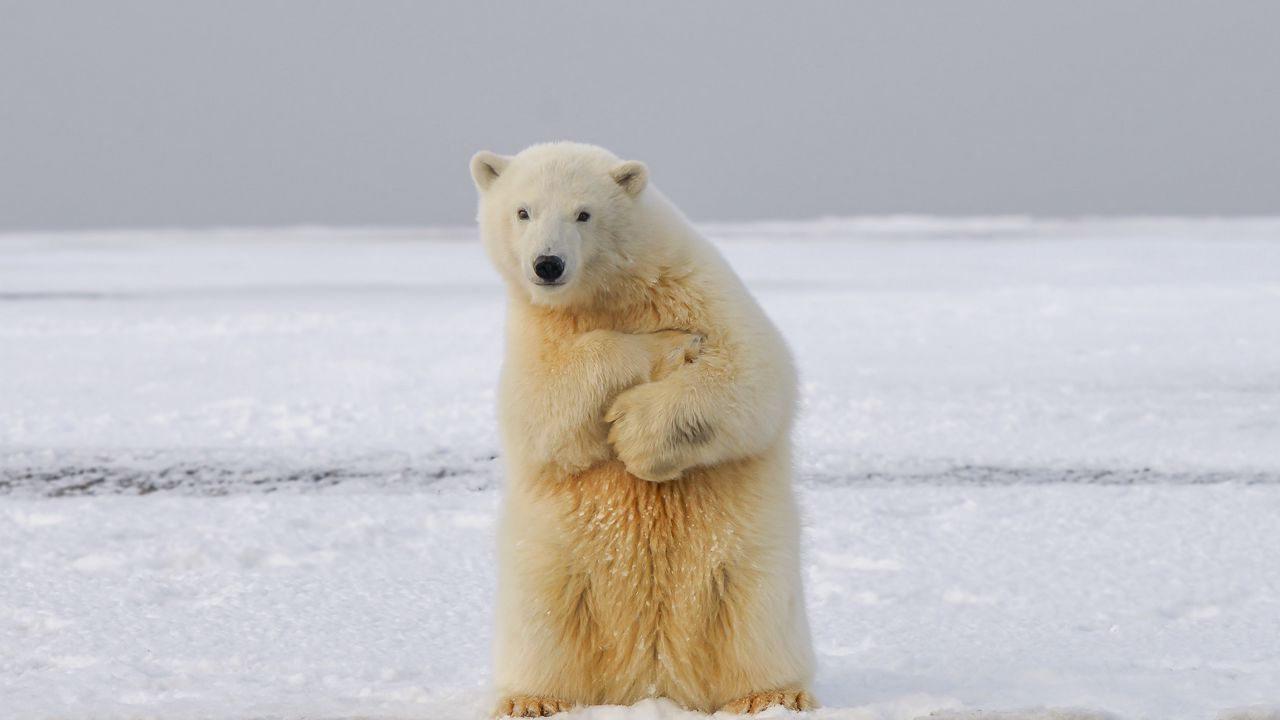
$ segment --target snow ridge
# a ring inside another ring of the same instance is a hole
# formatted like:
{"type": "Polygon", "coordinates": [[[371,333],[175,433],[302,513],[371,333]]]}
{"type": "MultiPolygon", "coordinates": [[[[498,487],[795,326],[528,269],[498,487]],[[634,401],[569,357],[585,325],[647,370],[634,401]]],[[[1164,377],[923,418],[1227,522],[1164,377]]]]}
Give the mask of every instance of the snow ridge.
{"type": "MultiPolygon", "coordinates": [[[[501,460],[496,451],[476,457],[442,452],[416,454],[399,451],[363,452],[334,457],[334,453],[188,448],[142,449],[0,449],[0,495],[60,497],[103,495],[146,495],[156,492],[216,496],[239,493],[294,492],[440,492],[497,490],[501,485],[501,460]]],[[[1145,468],[1013,467],[937,463],[929,470],[822,472],[800,472],[795,481],[803,487],[916,486],[1114,485],[1202,485],[1207,484],[1280,485],[1280,471],[1168,471],[1145,468]]]]}

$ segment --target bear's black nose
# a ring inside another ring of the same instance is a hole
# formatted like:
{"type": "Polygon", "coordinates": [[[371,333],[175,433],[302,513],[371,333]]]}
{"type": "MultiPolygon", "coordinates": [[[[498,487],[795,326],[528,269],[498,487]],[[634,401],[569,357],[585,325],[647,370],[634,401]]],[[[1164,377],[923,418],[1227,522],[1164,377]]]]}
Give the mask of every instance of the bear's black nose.
{"type": "Polygon", "coordinates": [[[564,271],[564,262],[560,257],[552,255],[543,255],[536,258],[534,262],[534,269],[536,276],[545,281],[551,282],[556,280],[561,277],[564,271]]]}

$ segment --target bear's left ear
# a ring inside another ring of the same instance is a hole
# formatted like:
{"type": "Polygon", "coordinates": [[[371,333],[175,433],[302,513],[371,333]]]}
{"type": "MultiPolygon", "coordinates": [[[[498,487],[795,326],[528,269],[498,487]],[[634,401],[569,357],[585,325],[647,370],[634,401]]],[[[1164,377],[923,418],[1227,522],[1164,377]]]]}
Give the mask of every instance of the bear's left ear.
{"type": "Polygon", "coordinates": [[[614,167],[610,172],[611,177],[631,196],[635,197],[646,187],[648,175],[647,167],[639,161],[625,161],[614,167]]]}
{"type": "Polygon", "coordinates": [[[512,158],[487,151],[480,151],[473,156],[470,163],[470,168],[474,183],[479,191],[484,193],[506,168],[512,158]]]}

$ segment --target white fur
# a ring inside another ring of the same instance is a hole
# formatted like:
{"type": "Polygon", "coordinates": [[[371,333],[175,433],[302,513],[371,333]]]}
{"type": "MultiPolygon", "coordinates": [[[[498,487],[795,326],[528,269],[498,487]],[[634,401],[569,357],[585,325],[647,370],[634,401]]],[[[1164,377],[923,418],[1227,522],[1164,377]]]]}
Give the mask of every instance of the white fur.
{"type": "Polygon", "coordinates": [[[471,171],[481,195],[479,218],[484,245],[509,290],[507,344],[499,397],[508,485],[500,536],[500,575],[495,677],[505,713],[533,714],[585,703],[628,703],[657,693],[696,709],[755,709],[769,703],[804,706],[813,669],[798,566],[798,517],[791,490],[790,432],[796,395],[794,368],[782,338],[714,247],[648,181],[647,168],[593,146],[561,143],[533,146],[513,158],[479,152],[471,171]],[[542,286],[532,271],[534,258],[550,253],[564,257],[566,270],[562,285],[542,286]]]}

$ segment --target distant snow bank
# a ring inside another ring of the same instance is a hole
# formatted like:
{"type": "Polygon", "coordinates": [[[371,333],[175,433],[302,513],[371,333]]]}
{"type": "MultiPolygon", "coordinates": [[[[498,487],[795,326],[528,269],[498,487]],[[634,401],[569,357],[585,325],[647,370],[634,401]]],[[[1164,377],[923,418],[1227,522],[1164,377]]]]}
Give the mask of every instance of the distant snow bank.
{"type": "Polygon", "coordinates": [[[918,215],[895,216],[830,217],[813,220],[739,223],[700,223],[700,227],[713,238],[726,240],[768,237],[789,237],[830,240],[892,239],[1007,239],[1061,237],[1089,238],[1104,237],[1117,239],[1194,237],[1204,239],[1224,238],[1237,239],[1280,237],[1280,216],[1236,217],[1187,217],[1153,216],[1053,218],[1023,216],[967,216],[957,217],[918,215]]]}
{"type": "MultiPolygon", "coordinates": [[[[844,240],[892,238],[963,239],[1063,236],[1127,238],[1182,237],[1246,239],[1280,237],[1280,216],[1103,216],[1049,217],[1014,215],[967,216],[901,215],[865,216],[831,216],[802,220],[731,222],[695,222],[709,236],[718,240],[771,237],[844,240]]],[[[53,231],[0,231],[0,246],[43,248],[55,243],[111,242],[129,244],[154,242],[177,243],[232,242],[237,240],[327,242],[393,241],[400,242],[442,241],[468,241],[478,238],[475,226],[351,226],[343,227],[298,225],[265,227],[191,227],[53,231]]]]}

